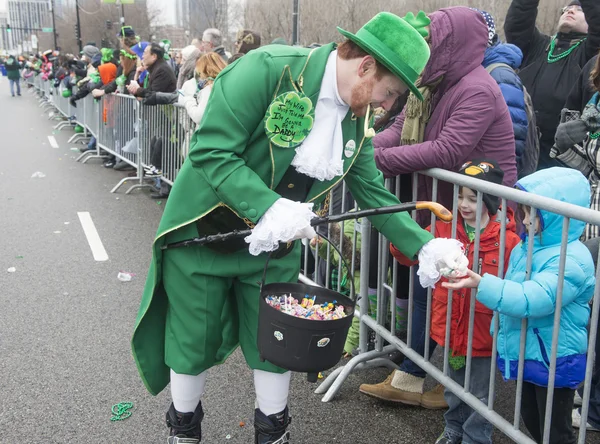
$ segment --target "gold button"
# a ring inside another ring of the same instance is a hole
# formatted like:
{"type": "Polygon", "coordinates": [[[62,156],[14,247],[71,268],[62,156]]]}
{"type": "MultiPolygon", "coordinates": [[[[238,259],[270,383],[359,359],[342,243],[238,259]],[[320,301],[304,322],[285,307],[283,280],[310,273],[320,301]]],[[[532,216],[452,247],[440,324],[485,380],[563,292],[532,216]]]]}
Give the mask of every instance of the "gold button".
{"type": "Polygon", "coordinates": [[[288,185],[289,190],[290,189],[294,188],[295,185],[291,183],[289,184],[288,185]]]}

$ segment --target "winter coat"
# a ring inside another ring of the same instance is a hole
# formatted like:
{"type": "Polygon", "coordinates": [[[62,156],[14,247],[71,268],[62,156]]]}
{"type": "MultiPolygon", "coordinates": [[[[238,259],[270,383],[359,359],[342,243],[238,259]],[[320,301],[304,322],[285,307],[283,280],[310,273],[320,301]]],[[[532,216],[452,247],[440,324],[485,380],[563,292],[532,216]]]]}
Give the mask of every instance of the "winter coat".
{"type": "MultiPolygon", "coordinates": [[[[442,81],[436,89],[431,103],[432,113],[426,128],[423,143],[407,146],[399,146],[405,115],[405,110],[396,119],[393,125],[374,138],[375,158],[378,168],[389,177],[435,167],[456,171],[469,159],[484,158],[495,160],[504,172],[504,185],[512,186],[516,180],[515,141],[510,114],[498,85],[482,66],[488,39],[488,31],[481,14],[468,8],[455,7],[439,10],[431,15],[430,37],[431,57],[422,75],[422,84],[430,84],[442,77],[442,81]]],[[[432,179],[421,175],[418,186],[418,200],[432,200],[432,179]]],[[[452,204],[452,186],[442,183],[438,188],[438,201],[450,209],[452,204]]],[[[422,226],[427,226],[429,216],[421,212],[417,219],[422,226]]]]}
{"type": "Polygon", "coordinates": [[[598,56],[595,56],[585,65],[577,81],[573,86],[566,101],[565,108],[573,111],[577,111],[581,113],[597,91],[595,89],[590,81],[591,73],[594,69],[597,62],[598,56]]]}
{"type": "Polygon", "coordinates": [[[135,95],[138,97],[145,97],[152,92],[176,92],[176,80],[174,72],[164,59],[157,59],[155,63],[148,68],[149,76],[149,80],[147,88],[139,88],[135,95]]]}
{"type": "MultiPolygon", "coordinates": [[[[584,65],[597,54],[600,47],[600,2],[596,0],[580,0],[589,27],[587,39],[567,57],[553,63],[548,63],[548,54],[551,37],[540,32],[536,27],[537,11],[539,0],[513,0],[508,11],[504,27],[507,42],[514,44],[522,50],[524,58],[519,75],[532,98],[536,113],[536,121],[541,133],[538,169],[560,165],[557,161],[548,157],[554,142],[554,135],[560,120],[560,114],[570,90],[575,83],[584,65]]],[[[570,48],[573,41],[586,37],[583,33],[557,33],[558,40],[553,54],[557,55],[570,48]]]]}
{"type": "MultiPolygon", "coordinates": [[[[455,356],[467,356],[468,332],[470,305],[470,289],[453,290],[452,307],[452,317],[450,338],[450,348],[455,356]]],[[[480,273],[489,273],[497,277],[500,260],[500,251],[501,213],[499,210],[496,215],[491,217],[490,221],[480,236],[479,265],[474,269],[480,273]]],[[[492,352],[492,338],[489,334],[493,311],[476,301],[475,310],[472,353],[474,357],[490,357],[492,352]]],[[[431,338],[441,346],[445,346],[447,306],[448,302],[448,290],[440,285],[446,278],[436,285],[432,293],[431,320],[431,338]]],[[[519,244],[521,238],[515,233],[516,225],[512,209],[508,208],[506,230],[504,258],[504,270],[507,271],[510,254],[514,247],[519,244]]],[[[465,246],[465,253],[469,261],[469,267],[473,268],[475,243],[468,238],[462,217],[458,211],[456,238],[465,246]]],[[[452,238],[452,223],[436,221],[434,237],[439,238],[452,238]]],[[[410,265],[405,258],[392,244],[390,249],[393,256],[403,264],[410,265]]]]}
{"type": "Polygon", "coordinates": [[[9,56],[5,63],[5,67],[7,72],[7,76],[9,80],[18,80],[20,77],[20,72],[21,66],[18,60],[13,56],[9,56]]]}
{"type": "Polygon", "coordinates": [[[516,72],[520,67],[522,60],[522,53],[520,49],[514,45],[502,43],[499,43],[486,49],[483,65],[486,69],[491,65],[499,63],[505,64],[511,67],[512,69],[500,66],[495,68],[490,74],[498,84],[509,110],[512,122],[515,141],[515,146],[516,160],[518,165],[525,149],[528,131],[528,120],[525,102],[522,82],[516,72]]]}
{"type": "MultiPolygon", "coordinates": [[[[512,251],[505,279],[488,274],[484,275],[478,287],[477,300],[493,310],[499,312],[499,328],[497,337],[498,367],[505,379],[517,379],[522,318],[528,318],[525,354],[524,381],[541,386],[547,386],[550,361],[553,329],[557,293],[563,217],[547,211],[539,211],[542,232],[535,235],[533,251],[531,279],[526,281],[527,246],[528,241],[526,236],[523,243],[512,251]]],[[[586,363],[587,337],[587,327],[590,311],[589,303],[594,293],[595,279],[594,266],[590,252],[579,240],[585,226],[584,222],[571,219],[569,225],[560,326],[557,355],[555,387],[575,389],[584,380],[586,363]]],[[[587,179],[578,171],[566,168],[550,168],[525,177],[516,184],[525,191],[588,208],[590,203],[590,189],[587,179]]]]}
{"type": "MultiPolygon", "coordinates": [[[[204,114],[212,88],[212,84],[208,84],[198,91],[196,88],[196,94],[189,96],[190,95],[179,96],[179,104],[185,107],[190,118],[197,124],[199,124],[204,114]]],[[[192,90],[195,84],[197,89],[198,82],[195,79],[191,79],[185,82],[182,89],[185,91],[192,90]]]]}

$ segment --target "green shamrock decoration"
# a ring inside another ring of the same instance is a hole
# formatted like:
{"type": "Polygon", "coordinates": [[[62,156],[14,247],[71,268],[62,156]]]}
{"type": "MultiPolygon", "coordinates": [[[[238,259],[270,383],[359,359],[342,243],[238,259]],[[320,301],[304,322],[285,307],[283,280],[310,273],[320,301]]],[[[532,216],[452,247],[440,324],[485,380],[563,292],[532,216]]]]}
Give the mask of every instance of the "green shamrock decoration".
{"type": "Polygon", "coordinates": [[[429,35],[426,27],[430,25],[431,21],[424,11],[420,10],[416,16],[411,12],[407,13],[403,19],[408,23],[421,34],[422,37],[426,39],[429,35]]]}
{"type": "Polygon", "coordinates": [[[294,148],[301,144],[306,138],[313,126],[314,120],[314,109],[311,101],[303,94],[292,91],[284,93],[275,98],[268,108],[265,118],[265,132],[272,143],[283,148],[294,148]]]}

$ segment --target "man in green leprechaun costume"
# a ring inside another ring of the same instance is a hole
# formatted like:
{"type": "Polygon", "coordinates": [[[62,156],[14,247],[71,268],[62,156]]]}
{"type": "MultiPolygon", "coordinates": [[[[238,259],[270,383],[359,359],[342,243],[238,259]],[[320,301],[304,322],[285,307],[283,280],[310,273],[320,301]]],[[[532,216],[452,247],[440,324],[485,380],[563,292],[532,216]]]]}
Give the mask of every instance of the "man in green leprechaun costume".
{"type": "MultiPolygon", "coordinates": [[[[132,341],[133,353],[144,384],[152,394],[159,394],[170,382],[173,402],[167,414],[170,443],[200,443],[203,412],[201,402],[208,369],[225,361],[239,344],[254,375],[256,397],[255,424],[256,444],[288,444],[290,419],[287,406],[290,372],[260,360],[257,345],[259,286],[267,254],[275,250],[266,274],[266,282],[297,282],[300,265],[300,243],[291,241],[316,236],[310,224],[313,206],[325,205],[328,192],[343,178],[362,209],[398,204],[398,199],[385,189],[382,174],[376,169],[367,121],[370,105],[389,108],[407,88],[421,97],[415,83],[430,57],[425,37],[429,19],[422,13],[401,18],[389,13],[380,13],[354,34],[338,29],[348,39],[338,47],[333,43],[313,50],[275,45],[254,50],[221,72],[215,81],[205,115],[192,140],[189,155],[173,187],[153,245],[152,261],[132,341]],[[252,234],[245,239],[188,248],[160,250],[167,243],[252,227],[252,234]]],[[[370,222],[407,256],[414,258],[433,237],[404,213],[372,217],[370,222]]]]}

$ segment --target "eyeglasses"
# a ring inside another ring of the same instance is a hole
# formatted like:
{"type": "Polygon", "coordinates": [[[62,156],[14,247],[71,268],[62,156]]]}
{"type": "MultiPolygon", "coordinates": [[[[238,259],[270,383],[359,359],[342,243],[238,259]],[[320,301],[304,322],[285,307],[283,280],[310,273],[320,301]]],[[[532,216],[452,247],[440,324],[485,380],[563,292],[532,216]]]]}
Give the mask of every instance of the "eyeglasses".
{"type": "Polygon", "coordinates": [[[571,6],[566,6],[561,9],[561,13],[564,14],[571,11],[576,12],[583,12],[583,10],[581,6],[575,5],[569,5],[571,6]]]}

